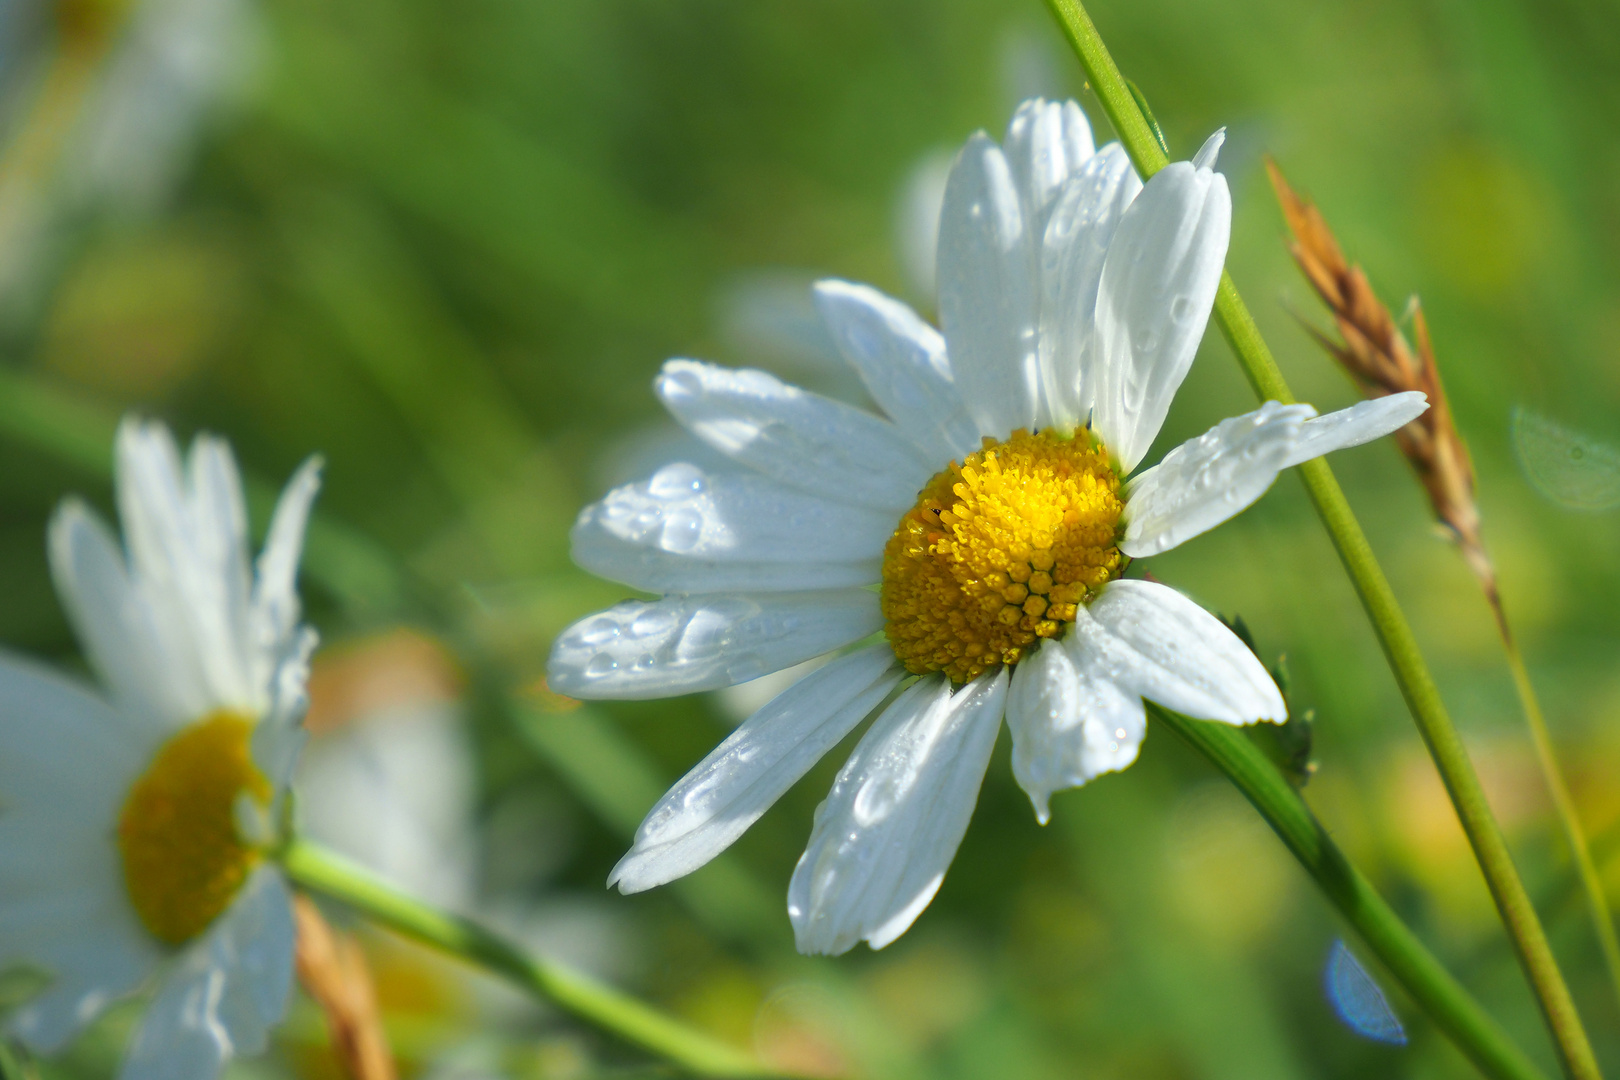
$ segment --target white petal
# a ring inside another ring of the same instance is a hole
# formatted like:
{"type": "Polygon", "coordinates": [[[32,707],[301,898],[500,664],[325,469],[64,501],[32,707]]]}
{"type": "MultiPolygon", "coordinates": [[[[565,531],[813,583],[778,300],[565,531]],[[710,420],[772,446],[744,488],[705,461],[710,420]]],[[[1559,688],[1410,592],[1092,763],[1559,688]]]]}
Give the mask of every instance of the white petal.
{"type": "Polygon", "coordinates": [[[163,425],[128,419],[120,426],[117,445],[117,498],[132,580],[138,594],[152,611],[154,623],[169,653],[170,677],[204,698],[209,707],[237,707],[253,713],[262,703],[262,687],[255,686],[247,666],[247,600],[249,585],[239,480],[228,450],[220,441],[203,436],[195,440],[188,477],[183,474],[173,438],[163,425]]]}
{"type": "Polygon", "coordinates": [[[1312,419],[1304,424],[1301,434],[1285,461],[1285,467],[1299,464],[1330,452],[1363,444],[1392,433],[1414,420],[1430,407],[1423,392],[1407,391],[1364,401],[1350,407],[1312,419]]]}
{"type": "Polygon", "coordinates": [[[1040,256],[1042,295],[1040,325],[1040,355],[1043,393],[1052,424],[1069,429],[1085,422],[1092,409],[1097,380],[1095,326],[1098,289],[1109,245],[1124,213],[1143,187],[1122,146],[1118,142],[1106,145],[1065,184],[1046,224],[1040,256]]]}
{"type": "Polygon", "coordinates": [[[1225,420],[1204,434],[1175,448],[1159,463],[1126,483],[1125,534],[1120,550],[1135,559],[1165,552],[1237,515],[1264,494],[1288,460],[1315,410],[1306,404],[1284,406],[1269,400],[1257,411],[1225,420]]]}
{"type": "Polygon", "coordinates": [[[1037,98],[1023,102],[1013,116],[1003,141],[1003,150],[1019,190],[1023,195],[1025,210],[1040,220],[1063,185],[1093,155],[1094,145],[1090,125],[1077,103],[1071,100],[1050,102],[1037,98]]]}
{"type": "Polygon", "coordinates": [[[35,1049],[45,1053],[62,1045],[113,1001],[132,991],[161,958],[155,942],[142,930],[126,896],[116,844],[116,815],[131,781],[146,765],[158,735],[127,725],[107,704],[61,676],[21,658],[0,654],[0,853],[0,969],[27,964],[52,977],[52,985],[16,1013],[10,1026],[35,1049]]]}
{"type": "Polygon", "coordinates": [[[39,695],[7,665],[0,705],[0,790],[6,799],[0,821],[0,970],[24,964],[50,976],[51,985],[15,1013],[8,1026],[38,1052],[51,1052],[67,1042],[107,1006],[135,989],[162,958],[156,944],[139,924],[125,893],[116,844],[116,810],[131,775],[146,762],[120,749],[119,732],[76,710],[70,695],[39,695]],[[97,727],[111,745],[96,745],[97,727]]]}
{"type": "Polygon", "coordinates": [[[230,908],[203,940],[190,947],[165,979],[137,1029],[120,1073],[120,1080],[214,1080],[232,1056],[263,1051],[269,1028],[283,1016],[291,986],[295,932],[288,893],[277,871],[267,867],[258,871],[230,908]]]}
{"type": "Polygon", "coordinates": [[[1104,587],[1096,601],[1080,609],[1073,633],[1079,637],[1069,648],[1082,664],[1122,688],[1192,717],[1236,724],[1286,720],[1286,707],[1272,679],[1248,647],[1222,623],[1172,588],[1142,580],[1117,580],[1104,587]]]}
{"type": "Polygon", "coordinates": [[[908,508],[939,464],[927,462],[895,425],[851,406],[790,386],[763,372],[748,369],[732,370],[688,360],[667,361],[654,387],[667,408],[688,430],[730,457],[792,487],[840,501],[892,511],[908,508]]]}
{"type": "Polygon", "coordinates": [[[744,682],[836,649],[876,632],[883,624],[876,593],[861,588],[800,593],[720,594],[667,598],[654,602],[628,601],[577,622],[556,639],[549,662],[549,684],[556,692],[587,699],[647,699],[697,692],[744,682]]]}
{"type": "Polygon", "coordinates": [[[753,473],[709,473],[682,461],[663,467],[647,481],[618,488],[582,511],[571,533],[574,560],[592,573],[650,591],[686,593],[757,587],[792,590],[874,583],[884,546],[895,527],[895,515],[812,496],[753,473]]]}
{"type": "Polygon", "coordinates": [[[268,704],[252,735],[251,752],[256,765],[272,783],[274,796],[270,810],[271,820],[279,820],[281,801],[289,786],[298,755],[308,734],[302,723],[308,708],[309,659],[319,641],[316,631],[303,626],[291,639],[270,678],[268,704]]]}
{"type": "Polygon", "coordinates": [[[0,650],[0,816],[27,807],[59,808],[63,814],[111,821],[124,789],[145,766],[165,731],[130,724],[127,718],[82,686],[30,660],[0,650]]]}
{"type": "Polygon", "coordinates": [[[978,445],[978,430],[955,384],[943,337],[907,306],[867,286],[826,279],[815,284],[815,300],[827,328],[847,361],[854,367],[873,399],[926,455],[941,466],[972,452],[978,445]]]}
{"type": "Polygon", "coordinates": [[[72,498],[64,501],[53,516],[48,531],[48,552],[53,579],[65,610],[89,662],[120,706],[120,716],[157,734],[206,712],[209,704],[200,679],[176,679],[174,670],[186,662],[171,651],[171,637],[159,628],[156,617],[131,582],[122,555],[106,526],[82,503],[72,498]]]}
{"type": "Polygon", "coordinates": [[[1126,471],[1132,469],[1147,452],[1194,357],[1212,307],[1228,243],[1231,214],[1230,196],[1224,176],[1180,161],[1158,172],[1126,211],[1110,245],[1099,286],[1097,306],[1098,388],[1094,398],[1094,426],[1126,471]]]}
{"type": "Polygon", "coordinates": [[[1212,134],[1201,147],[1192,160],[1193,166],[1198,169],[1215,169],[1219,153],[1226,139],[1226,129],[1222,127],[1212,134]]]}
{"type": "Polygon", "coordinates": [[[1226,421],[1172,451],[1158,464],[1128,481],[1124,519],[1128,527],[1120,550],[1132,557],[1146,557],[1167,551],[1237,515],[1270,488],[1280,470],[1329,452],[1377,439],[1409,423],[1429,407],[1422,392],[1407,392],[1367,401],[1319,418],[1311,406],[1267,402],[1258,410],[1226,421]]]}
{"type": "MultiPolygon", "coordinates": [[[[53,981],[43,992],[16,1010],[6,1027],[36,1053],[49,1054],[61,1049],[108,1007],[136,990],[164,958],[140,926],[128,926],[107,917],[109,908],[76,909],[78,917],[66,925],[32,931],[35,942],[26,961],[53,975],[53,981]]],[[[135,923],[132,913],[126,921],[135,923]]]]}
{"type": "Polygon", "coordinates": [[[263,549],[257,561],[253,609],[261,646],[277,650],[297,626],[301,609],[296,586],[297,573],[311,506],[320,486],[322,459],[312,456],[304,462],[289,480],[277,503],[263,549]]]}
{"type": "Polygon", "coordinates": [[[805,676],[756,712],[681,780],[653,808],[639,828],[631,851],[618,863],[608,881],[625,893],[639,892],[678,878],[702,866],[731,844],[894,689],[904,675],[886,642],[835,660],[805,676]]]}
{"type": "Polygon", "coordinates": [[[289,890],[278,869],[267,866],[259,868],[212,931],[212,948],[220,964],[227,966],[229,976],[220,1014],[237,1054],[256,1054],[265,1050],[269,1029],[283,1018],[291,992],[296,933],[289,890]]]}
{"type": "Polygon", "coordinates": [[[981,132],[970,139],[957,158],[948,181],[941,219],[938,270],[940,316],[955,382],[981,433],[1004,439],[1015,429],[1034,426],[1039,382],[1035,238],[1025,220],[1015,183],[1001,149],[981,132]]]}
{"type": "Polygon", "coordinates": [[[1000,725],[1008,685],[1005,667],[974,680],[954,695],[943,675],[928,676],[914,684],[875,721],[839,774],[826,801],[818,808],[810,841],[795,870],[789,889],[789,912],[800,952],[840,954],[862,939],[880,949],[902,934],[935,895],[966,830],[1000,725]]]}
{"type": "Polygon", "coordinates": [[[1063,643],[1047,642],[1018,664],[1012,675],[1006,714],[1013,741],[1012,763],[1015,777],[1031,799],[1038,819],[1044,825],[1049,819],[1049,797],[1055,791],[1080,786],[1104,773],[1123,769],[1135,760],[1145,731],[1145,713],[1139,694],[1119,689],[1086,655],[1075,655],[1063,643]]]}
{"type": "Polygon", "coordinates": [[[598,576],[652,593],[681,594],[728,592],[778,592],[855,587],[878,583],[881,576],[881,559],[831,563],[746,562],[694,559],[665,553],[622,541],[610,535],[600,535],[587,541],[576,539],[573,555],[576,564],[598,576]]]}

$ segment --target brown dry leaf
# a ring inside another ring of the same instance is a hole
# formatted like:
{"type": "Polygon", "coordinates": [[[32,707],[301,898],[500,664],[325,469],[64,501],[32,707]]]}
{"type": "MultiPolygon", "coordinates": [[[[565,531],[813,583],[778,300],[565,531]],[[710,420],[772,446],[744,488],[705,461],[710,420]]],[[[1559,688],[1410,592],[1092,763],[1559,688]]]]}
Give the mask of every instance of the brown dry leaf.
{"type": "Polygon", "coordinates": [[[1378,300],[1361,268],[1348,262],[1317,207],[1291,190],[1274,161],[1267,158],[1267,169],[1292,236],[1289,247],[1301,270],[1333,314],[1342,341],[1337,341],[1307,325],[1307,330],[1337,360],[1368,398],[1413,390],[1425,393],[1431,408],[1395,434],[1396,442],[1425,488],[1436,516],[1454,538],[1501,622],[1502,616],[1494,566],[1483,544],[1480,516],[1475,498],[1475,477],[1467,449],[1456,428],[1435,359],[1425,318],[1416,297],[1409,302],[1416,348],[1407,342],[1387,308],[1378,300]]]}
{"type": "Polygon", "coordinates": [[[334,932],[310,899],[300,895],[293,900],[297,926],[296,968],[301,984],[326,1015],[334,1053],[352,1080],[397,1080],[395,1066],[381,1022],[370,974],[359,946],[351,937],[334,932]]]}

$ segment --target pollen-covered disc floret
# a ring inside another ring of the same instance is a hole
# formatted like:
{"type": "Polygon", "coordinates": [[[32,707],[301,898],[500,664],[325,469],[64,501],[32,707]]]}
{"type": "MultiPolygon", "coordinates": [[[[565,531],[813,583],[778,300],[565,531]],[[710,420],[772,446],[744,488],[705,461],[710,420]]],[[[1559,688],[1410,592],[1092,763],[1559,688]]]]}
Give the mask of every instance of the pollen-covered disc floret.
{"type": "Polygon", "coordinates": [[[1123,559],[1116,545],[1122,505],[1118,476],[1106,451],[1083,431],[1068,440],[1047,431],[1032,434],[1020,428],[1004,443],[985,438],[983,448],[932,477],[887,543],[883,563],[881,603],[889,641],[900,660],[916,675],[942,670],[955,683],[964,683],[996,664],[1014,664],[1037,639],[1061,637],[1088,595],[1118,575],[1123,559]]]}
{"type": "Polygon", "coordinates": [[[254,765],[249,749],[253,722],[224,710],[181,730],[161,746],[146,772],[133,784],[120,816],[118,835],[126,887],[133,907],[149,933],[169,945],[181,945],[207,928],[230,904],[262,856],[240,837],[237,826],[238,805],[244,795],[263,807],[271,798],[271,784],[254,765]]]}

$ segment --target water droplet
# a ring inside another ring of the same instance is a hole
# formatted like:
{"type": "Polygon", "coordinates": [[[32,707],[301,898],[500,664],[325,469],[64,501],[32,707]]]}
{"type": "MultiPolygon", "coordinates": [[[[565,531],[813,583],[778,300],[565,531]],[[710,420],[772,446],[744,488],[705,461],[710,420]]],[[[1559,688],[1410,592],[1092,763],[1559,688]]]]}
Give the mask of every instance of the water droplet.
{"type": "Polygon", "coordinates": [[[682,554],[692,551],[698,544],[702,536],[703,528],[703,516],[691,507],[682,507],[672,511],[666,516],[660,539],[660,545],[664,550],[682,554]]]}
{"type": "Polygon", "coordinates": [[[666,607],[652,605],[634,619],[630,627],[631,636],[638,639],[665,635],[674,628],[678,621],[678,614],[666,607]]]}
{"type": "Polygon", "coordinates": [[[858,792],[852,804],[852,815],[860,826],[869,827],[884,820],[893,810],[903,792],[901,786],[892,777],[880,776],[869,779],[858,792]]]}
{"type": "Polygon", "coordinates": [[[1119,740],[1125,740],[1128,736],[1128,731],[1122,727],[1115,730],[1115,737],[1119,740]]]}
{"type": "Polygon", "coordinates": [[[619,623],[610,617],[603,614],[577,628],[572,635],[583,645],[592,646],[599,646],[615,640],[620,635],[621,629],[619,623]]]}
{"type": "Polygon", "coordinates": [[[1177,322],[1186,321],[1192,315],[1193,303],[1190,297],[1178,296],[1171,301],[1169,312],[1171,320],[1177,322]]]}
{"type": "Polygon", "coordinates": [[[698,397],[702,390],[702,379],[696,371],[684,368],[665,372],[658,379],[658,393],[667,402],[683,401],[698,397]]]}
{"type": "Polygon", "coordinates": [[[684,462],[677,462],[665,466],[652,476],[647,484],[647,493],[657,499],[668,501],[703,493],[707,486],[707,479],[697,466],[684,462]]]}
{"type": "Polygon", "coordinates": [[[605,677],[618,669],[618,662],[612,655],[606,652],[601,652],[592,657],[583,670],[586,678],[595,679],[605,677]]]}

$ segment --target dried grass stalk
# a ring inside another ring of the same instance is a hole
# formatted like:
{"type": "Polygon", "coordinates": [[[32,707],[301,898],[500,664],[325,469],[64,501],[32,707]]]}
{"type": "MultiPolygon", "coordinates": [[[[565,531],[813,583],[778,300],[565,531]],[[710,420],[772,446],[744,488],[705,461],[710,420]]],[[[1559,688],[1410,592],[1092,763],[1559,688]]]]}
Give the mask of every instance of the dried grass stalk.
{"type": "Polygon", "coordinates": [[[1335,358],[1368,398],[1412,390],[1425,392],[1431,408],[1394,435],[1398,445],[1427,492],[1436,517],[1456,543],[1489,600],[1504,635],[1509,633],[1502,613],[1495,568],[1483,544],[1472,463],[1453,418],[1435,359],[1424,315],[1415,296],[1408,305],[1417,348],[1408,343],[1387,307],[1378,300],[1361,268],[1348,262],[1318,209],[1288,186],[1275,162],[1267,158],[1267,170],[1292,235],[1290,250],[1302,271],[1333,314],[1341,340],[1337,341],[1306,322],[1306,329],[1335,358]]]}
{"type": "Polygon", "coordinates": [[[351,1080],[396,1080],[396,1071],[377,1006],[373,984],[362,951],[353,938],[333,931],[312,900],[300,895],[294,901],[297,930],[296,967],[301,984],[326,1014],[333,1050],[351,1080]]]}

